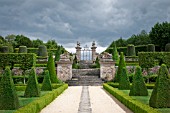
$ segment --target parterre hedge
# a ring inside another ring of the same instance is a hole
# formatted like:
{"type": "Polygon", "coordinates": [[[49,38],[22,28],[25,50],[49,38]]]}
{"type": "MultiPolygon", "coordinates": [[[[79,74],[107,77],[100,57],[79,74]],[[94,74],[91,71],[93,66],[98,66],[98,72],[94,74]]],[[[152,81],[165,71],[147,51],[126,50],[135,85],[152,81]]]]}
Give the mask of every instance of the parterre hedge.
{"type": "Polygon", "coordinates": [[[149,106],[138,101],[133,99],[129,96],[128,96],[121,91],[119,91],[119,90],[112,87],[105,83],[106,84],[103,84],[104,89],[108,91],[109,93],[115,97],[122,103],[134,112],[137,113],[159,113],[159,111],[157,111],[157,110],[150,107],[149,106]]]}
{"type": "Polygon", "coordinates": [[[30,68],[34,66],[35,66],[36,62],[36,55],[31,53],[25,54],[27,53],[0,53],[0,67],[5,68],[7,66],[14,66],[14,64],[21,64],[25,66],[26,67],[30,68]]]}
{"type": "Polygon", "coordinates": [[[43,108],[49,104],[58,96],[66,89],[69,87],[67,86],[69,85],[65,84],[60,87],[54,90],[49,93],[48,93],[36,100],[23,107],[22,107],[15,112],[13,113],[39,113],[43,108]]]}
{"type": "Polygon", "coordinates": [[[170,52],[140,52],[138,53],[139,59],[139,65],[143,68],[151,68],[155,66],[156,65],[166,64],[166,65],[169,69],[170,65],[170,52]]]}

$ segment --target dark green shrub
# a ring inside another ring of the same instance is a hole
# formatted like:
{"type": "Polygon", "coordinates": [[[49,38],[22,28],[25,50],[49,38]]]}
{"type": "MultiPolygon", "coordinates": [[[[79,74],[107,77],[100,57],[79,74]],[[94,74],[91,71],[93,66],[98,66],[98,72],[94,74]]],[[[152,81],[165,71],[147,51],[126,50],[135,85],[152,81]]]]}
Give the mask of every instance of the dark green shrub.
{"type": "Polygon", "coordinates": [[[120,57],[118,69],[116,75],[114,79],[114,82],[119,82],[120,78],[121,74],[122,76],[122,71],[123,67],[127,67],[126,66],[124,58],[123,52],[121,52],[120,57]]]}
{"type": "Polygon", "coordinates": [[[51,82],[49,75],[49,71],[47,70],[46,69],[44,78],[41,89],[43,91],[52,91],[52,87],[51,82]]]}
{"type": "Polygon", "coordinates": [[[25,46],[19,46],[19,51],[17,52],[22,53],[27,53],[27,47],[25,46]]]}
{"type": "Polygon", "coordinates": [[[153,44],[148,44],[147,47],[147,51],[150,52],[155,52],[155,45],[153,44]]]}
{"type": "Polygon", "coordinates": [[[122,75],[120,75],[120,78],[119,85],[118,89],[123,90],[129,90],[130,88],[130,84],[129,79],[127,74],[127,70],[126,67],[123,67],[122,71],[122,75]]]}
{"type": "Polygon", "coordinates": [[[9,53],[9,47],[7,46],[2,46],[1,50],[3,54],[4,53],[9,53]]]}
{"type": "Polygon", "coordinates": [[[149,105],[152,107],[159,108],[165,108],[170,107],[170,76],[168,72],[168,70],[165,64],[162,64],[159,70],[158,78],[157,78],[155,86],[152,93],[149,101],[149,105]]]}
{"type": "Polygon", "coordinates": [[[61,47],[58,47],[58,48],[55,54],[55,61],[59,61],[60,60],[60,56],[62,52],[61,51],[61,47]]]}
{"type": "Polygon", "coordinates": [[[135,75],[133,77],[132,87],[131,87],[129,95],[132,96],[147,96],[148,94],[147,88],[143,79],[141,69],[139,66],[137,66],[135,71],[135,75]]]}
{"type": "Polygon", "coordinates": [[[47,49],[45,45],[40,45],[38,49],[38,55],[37,53],[38,56],[47,57],[48,56],[47,49]]]}
{"type": "Polygon", "coordinates": [[[130,43],[127,47],[127,56],[136,56],[135,50],[135,46],[131,44],[130,43]]]}
{"type": "Polygon", "coordinates": [[[119,54],[122,52],[123,52],[126,57],[127,53],[127,47],[117,47],[117,50],[119,54]]]}
{"type": "Polygon", "coordinates": [[[37,54],[38,52],[38,48],[27,48],[27,53],[33,53],[37,54]]]}
{"type": "Polygon", "coordinates": [[[96,66],[96,68],[100,68],[99,58],[97,57],[95,62],[96,66]]]}
{"type": "Polygon", "coordinates": [[[165,50],[166,52],[170,52],[170,43],[168,43],[167,45],[166,43],[165,50]]]}
{"type": "Polygon", "coordinates": [[[40,95],[40,89],[38,83],[36,74],[35,69],[33,66],[30,72],[29,79],[28,77],[28,82],[25,92],[24,97],[39,97],[40,95]]]}
{"type": "Polygon", "coordinates": [[[48,71],[49,71],[51,83],[57,83],[58,81],[55,68],[54,60],[52,54],[49,54],[49,56],[47,66],[48,71]]]}
{"type": "Polygon", "coordinates": [[[76,54],[75,57],[73,61],[72,68],[74,69],[78,69],[77,60],[76,54]]]}
{"type": "Polygon", "coordinates": [[[19,108],[19,102],[18,98],[14,84],[13,80],[11,76],[11,71],[9,67],[6,67],[0,83],[0,109],[3,110],[11,110],[19,108]]]}
{"type": "Polygon", "coordinates": [[[117,50],[116,44],[114,42],[114,45],[112,53],[112,58],[115,62],[116,61],[117,64],[119,61],[119,56],[117,50]]]}

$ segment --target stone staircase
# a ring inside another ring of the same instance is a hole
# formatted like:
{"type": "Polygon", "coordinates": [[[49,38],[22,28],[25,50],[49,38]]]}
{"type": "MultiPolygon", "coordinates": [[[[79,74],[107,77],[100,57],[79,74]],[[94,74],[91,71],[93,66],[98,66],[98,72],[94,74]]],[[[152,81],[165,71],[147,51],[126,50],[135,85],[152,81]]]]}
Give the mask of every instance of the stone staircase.
{"type": "Polygon", "coordinates": [[[70,86],[99,86],[103,84],[104,82],[99,78],[100,74],[100,69],[73,69],[72,71],[73,75],[72,80],[68,80],[67,82],[69,85],[70,86]]]}

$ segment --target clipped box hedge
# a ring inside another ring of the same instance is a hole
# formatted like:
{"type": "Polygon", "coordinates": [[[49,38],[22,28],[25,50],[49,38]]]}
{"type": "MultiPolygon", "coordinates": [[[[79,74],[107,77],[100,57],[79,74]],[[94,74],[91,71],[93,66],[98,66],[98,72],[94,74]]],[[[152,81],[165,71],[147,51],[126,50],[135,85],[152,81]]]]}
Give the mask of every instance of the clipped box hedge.
{"type": "Polygon", "coordinates": [[[49,93],[48,93],[36,100],[23,107],[22,107],[14,112],[15,113],[39,113],[43,108],[49,104],[58,96],[66,89],[68,88],[68,84],[65,84],[60,87],[54,90],[49,93]]]}
{"type": "Polygon", "coordinates": [[[117,90],[119,89],[112,88],[114,87],[107,85],[109,84],[103,84],[104,89],[108,91],[109,93],[115,97],[122,103],[134,112],[137,113],[159,113],[159,111],[158,111],[155,109],[154,109],[151,107],[136,100],[134,100],[129,96],[128,96],[121,91],[117,90]]]}

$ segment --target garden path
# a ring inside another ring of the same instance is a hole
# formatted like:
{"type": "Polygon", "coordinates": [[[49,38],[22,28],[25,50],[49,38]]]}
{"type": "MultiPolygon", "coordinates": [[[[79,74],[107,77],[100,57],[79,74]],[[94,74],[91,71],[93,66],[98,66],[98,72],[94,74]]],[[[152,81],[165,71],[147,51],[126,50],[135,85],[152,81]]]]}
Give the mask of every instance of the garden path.
{"type": "Polygon", "coordinates": [[[73,86],[71,87],[67,87],[69,88],[65,91],[52,102],[41,111],[40,113],[133,113],[123,105],[116,99],[103,90],[102,86],[73,86]]]}

